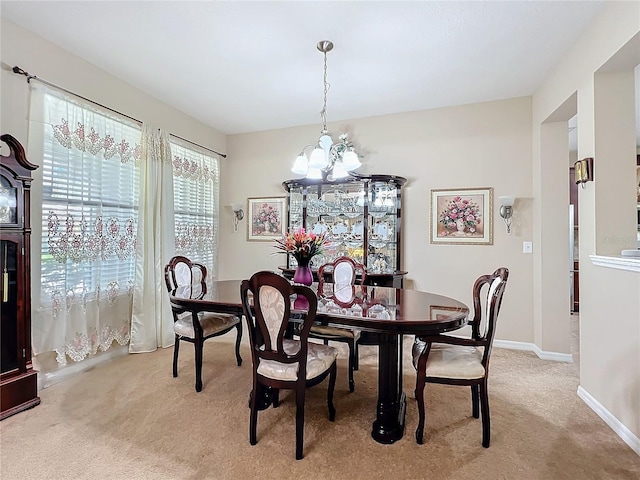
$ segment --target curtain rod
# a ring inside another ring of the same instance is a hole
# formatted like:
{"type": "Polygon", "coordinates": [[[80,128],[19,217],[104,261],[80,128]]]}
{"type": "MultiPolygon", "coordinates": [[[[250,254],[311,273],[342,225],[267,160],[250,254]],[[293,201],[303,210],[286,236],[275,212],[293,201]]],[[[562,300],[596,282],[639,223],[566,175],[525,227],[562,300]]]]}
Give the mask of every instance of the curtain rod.
{"type": "MultiPolygon", "coordinates": [[[[29,73],[17,66],[13,66],[12,70],[14,73],[26,76],[28,84],[31,80],[35,80],[60,90],[64,92],[79,98],[110,111],[129,119],[139,124],[143,123],[142,121],[136,118],[118,111],[71,91],[29,73]]],[[[216,151],[210,148],[201,145],[174,134],[170,133],[171,136],[221,156],[226,159],[227,155],[216,151]]]]}

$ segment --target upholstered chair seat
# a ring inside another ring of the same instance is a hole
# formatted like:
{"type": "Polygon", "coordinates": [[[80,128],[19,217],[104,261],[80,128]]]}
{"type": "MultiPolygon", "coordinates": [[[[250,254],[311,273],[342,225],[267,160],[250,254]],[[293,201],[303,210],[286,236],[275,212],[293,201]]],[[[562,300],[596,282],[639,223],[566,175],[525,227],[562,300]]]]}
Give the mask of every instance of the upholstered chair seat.
{"type": "MultiPolygon", "coordinates": [[[[208,337],[217,333],[224,331],[228,331],[228,329],[240,323],[240,319],[236,316],[231,314],[220,314],[205,312],[201,312],[198,316],[204,337],[208,337]]],[[[195,330],[193,324],[192,316],[189,312],[179,316],[178,320],[174,322],[174,333],[179,336],[194,339],[195,337],[195,330]]]]}
{"type": "MultiPolygon", "coordinates": [[[[426,376],[430,377],[460,379],[474,379],[483,378],[485,374],[485,369],[482,362],[483,356],[482,350],[475,347],[441,344],[433,343],[427,359],[426,370],[426,376]]],[[[413,365],[417,370],[419,357],[426,347],[426,343],[417,338],[413,346],[413,365]]]]}
{"type": "Polygon", "coordinates": [[[357,329],[349,329],[337,327],[326,325],[317,324],[312,327],[312,332],[317,335],[331,336],[340,337],[347,337],[351,338],[355,341],[359,340],[361,334],[361,330],[357,329]]]}
{"type": "MultiPolygon", "coordinates": [[[[316,377],[329,369],[337,358],[338,352],[334,347],[313,343],[308,343],[306,379],[311,379],[316,377]]],[[[266,377],[277,380],[294,381],[298,379],[299,363],[283,363],[273,360],[263,360],[259,362],[257,373],[266,377]]],[[[300,340],[283,339],[283,346],[284,351],[287,355],[294,356],[300,349],[300,340]]]]}

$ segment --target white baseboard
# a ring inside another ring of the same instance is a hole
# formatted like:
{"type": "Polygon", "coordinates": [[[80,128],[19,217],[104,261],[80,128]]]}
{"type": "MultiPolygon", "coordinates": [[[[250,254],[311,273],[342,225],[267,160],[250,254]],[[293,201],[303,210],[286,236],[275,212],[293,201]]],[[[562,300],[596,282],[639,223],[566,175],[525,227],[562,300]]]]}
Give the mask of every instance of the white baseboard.
{"type": "Polygon", "coordinates": [[[623,424],[582,387],[580,385],[577,390],[577,395],[626,443],[634,452],[640,456],[640,439],[623,424]]]}
{"type": "Polygon", "coordinates": [[[111,360],[120,356],[129,354],[129,344],[126,345],[113,347],[106,352],[99,354],[77,363],[71,363],[54,371],[48,372],[38,372],[38,391],[63,381],[79,373],[83,372],[103,363],[111,360]]]}
{"type": "Polygon", "coordinates": [[[504,340],[499,340],[495,339],[493,345],[496,347],[517,350],[533,351],[540,359],[556,361],[568,363],[573,363],[573,359],[571,354],[567,354],[555,352],[542,351],[536,344],[504,340]]]}

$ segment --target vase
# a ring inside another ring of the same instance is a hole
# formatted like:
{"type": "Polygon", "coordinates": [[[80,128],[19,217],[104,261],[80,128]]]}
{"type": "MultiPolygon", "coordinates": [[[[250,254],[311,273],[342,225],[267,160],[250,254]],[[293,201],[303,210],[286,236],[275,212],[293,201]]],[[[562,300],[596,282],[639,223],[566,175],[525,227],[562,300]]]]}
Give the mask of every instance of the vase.
{"type": "Polygon", "coordinates": [[[293,279],[294,283],[302,284],[309,286],[313,283],[313,275],[309,263],[301,263],[299,262],[294,275],[293,279]]]}
{"type": "Polygon", "coordinates": [[[458,232],[463,233],[465,228],[465,225],[463,220],[461,219],[457,219],[456,222],[456,227],[458,232]]]}

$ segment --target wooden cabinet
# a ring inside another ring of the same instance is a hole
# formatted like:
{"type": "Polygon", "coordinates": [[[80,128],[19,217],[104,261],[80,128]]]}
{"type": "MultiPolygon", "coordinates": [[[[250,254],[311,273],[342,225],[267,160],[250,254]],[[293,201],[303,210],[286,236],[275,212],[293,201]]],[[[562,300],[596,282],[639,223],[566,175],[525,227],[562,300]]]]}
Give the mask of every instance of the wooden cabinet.
{"type": "Polygon", "coordinates": [[[37,168],[26,159],[24,149],[14,137],[5,134],[0,137],[10,148],[10,156],[1,156],[0,169],[0,265],[1,281],[0,314],[1,320],[0,343],[0,420],[41,403],[37,393],[37,374],[32,368],[31,354],[30,235],[30,200],[31,172],[37,168]]]}
{"type": "MultiPolygon", "coordinates": [[[[401,215],[402,187],[406,182],[406,178],[390,175],[366,175],[352,174],[347,178],[334,181],[302,179],[285,181],[283,185],[288,193],[288,229],[303,227],[309,231],[326,234],[329,241],[324,253],[315,259],[315,267],[345,255],[367,266],[367,284],[400,288],[407,272],[401,269],[401,215]]],[[[289,256],[286,266],[282,268],[284,275],[292,277],[296,266],[294,257],[289,256]]]]}

